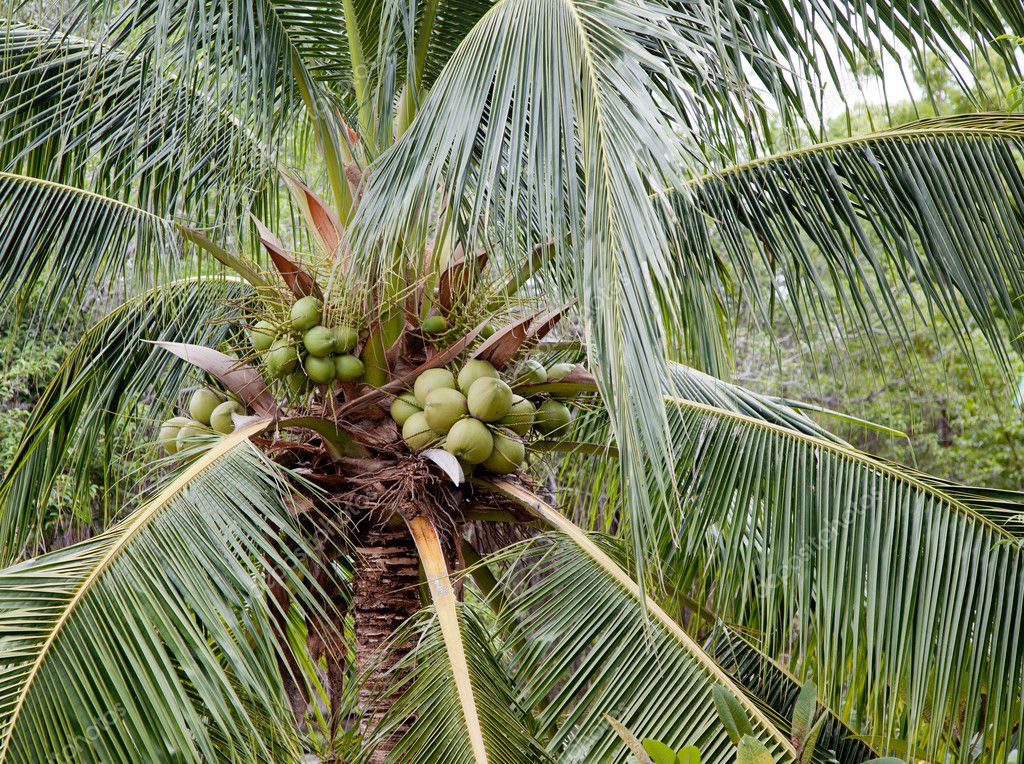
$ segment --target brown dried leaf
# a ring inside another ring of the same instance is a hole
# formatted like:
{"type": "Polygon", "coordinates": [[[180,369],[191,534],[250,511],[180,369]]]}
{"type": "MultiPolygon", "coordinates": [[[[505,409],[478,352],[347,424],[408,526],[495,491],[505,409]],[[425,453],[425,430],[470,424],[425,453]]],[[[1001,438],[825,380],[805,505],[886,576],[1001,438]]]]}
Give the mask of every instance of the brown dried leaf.
{"type": "Polygon", "coordinates": [[[482,249],[469,259],[463,254],[459,253],[450,266],[441,273],[438,284],[438,302],[444,314],[450,312],[456,299],[467,292],[472,277],[483,270],[488,260],[488,254],[482,249]]]}
{"type": "Polygon", "coordinates": [[[473,358],[489,361],[495,368],[501,370],[514,358],[527,339],[529,326],[538,313],[534,313],[499,330],[480,346],[473,354],[473,358]]]}
{"type": "Polygon", "coordinates": [[[299,298],[311,295],[323,299],[322,291],[313,278],[285,249],[283,244],[272,231],[254,216],[251,217],[255,222],[260,240],[286,284],[295,296],[299,298]]]}
{"type": "Polygon", "coordinates": [[[189,363],[209,373],[229,390],[237,395],[251,408],[262,416],[276,417],[280,416],[280,410],[266,382],[257,370],[252,367],[213,349],[197,345],[159,341],[154,344],[168,351],[189,363]]]}
{"type": "Polygon", "coordinates": [[[337,253],[341,242],[341,236],[343,229],[340,219],[332,209],[293,173],[285,172],[282,174],[313,227],[313,231],[321,245],[327,253],[333,254],[337,253]]]}

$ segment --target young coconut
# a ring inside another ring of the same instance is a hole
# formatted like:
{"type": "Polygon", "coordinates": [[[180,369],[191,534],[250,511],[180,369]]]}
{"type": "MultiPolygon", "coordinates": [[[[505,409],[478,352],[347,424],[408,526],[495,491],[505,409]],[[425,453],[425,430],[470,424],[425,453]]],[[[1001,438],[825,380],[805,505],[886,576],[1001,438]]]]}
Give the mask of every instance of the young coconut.
{"type": "Polygon", "coordinates": [[[424,406],[427,394],[433,389],[442,388],[457,389],[455,378],[450,370],[443,368],[434,368],[422,372],[417,378],[414,384],[414,395],[419,406],[424,406]]]}
{"type": "Polygon", "coordinates": [[[200,388],[193,393],[189,401],[188,408],[190,416],[194,419],[206,425],[210,424],[210,418],[215,408],[225,400],[224,396],[218,392],[210,388],[200,388]]]}
{"type": "Polygon", "coordinates": [[[493,440],[493,449],[491,455],[481,463],[481,467],[495,474],[510,474],[519,470],[525,458],[525,446],[519,439],[509,437],[497,431],[492,432],[493,440]]]}
{"type": "Polygon", "coordinates": [[[395,398],[392,402],[390,409],[390,413],[393,419],[399,426],[403,426],[410,416],[422,410],[417,403],[414,394],[410,392],[405,392],[395,398]]]}
{"type": "Polygon", "coordinates": [[[181,427],[192,423],[191,419],[181,416],[176,416],[164,422],[159,429],[158,438],[158,442],[169,454],[174,455],[177,451],[176,439],[181,427]]]}
{"type": "Polygon", "coordinates": [[[565,363],[563,362],[552,365],[547,371],[547,377],[549,381],[554,381],[561,380],[577,368],[577,364],[565,363]]]}
{"type": "Polygon", "coordinates": [[[448,328],[448,322],[444,317],[435,315],[429,317],[422,322],[421,327],[422,331],[427,334],[439,334],[445,332],[448,328]]]}
{"type": "Polygon", "coordinates": [[[346,382],[357,380],[363,376],[365,369],[364,363],[358,357],[348,354],[336,356],[334,359],[335,376],[339,381],[346,382]]]}
{"type": "Polygon", "coordinates": [[[317,325],[306,331],[303,337],[303,343],[306,350],[310,355],[321,358],[325,358],[331,355],[334,350],[335,345],[333,331],[321,325],[317,325]]]}
{"type": "Polygon", "coordinates": [[[295,370],[298,364],[298,353],[295,347],[286,339],[282,338],[274,342],[266,358],[268,371],[271,376],[279,379],[287,377],[295,370]]]}
{"type": "Polygon", "coordinates": [[[335,362],[331,357],[325,358],[309,355],[305,360],[304,365],[305,375],[313,382],[319,384],[327,384],[334,381],[336,374],[336,369],[335,362]]]}
{"type": "Polygon", "coordinates": [[[499,372],[495,369],[493,365],[486,361],[477,359],[470,359],[462,368],[459,372],[457,380],[458,386],[464,395],[468,395],[469,388],[477,379],[485,377],[500,378],[499,372]]]}
{"type": "Polygon", "coordinates": [[[510,387],[503,381],[489,377],[484,377],[477,380],[471,385],[467,396],[468,408],[473,417],[485,422],[491,422],[499,420],[507,414],[513,402],[513,393],[510,387]]]}
{"type": "Polygon", "coordinates": [[[408,418],[402,428],[402,437],[413,451],[422,450],[435,441],[438,435],[432,431],[427,422],[424,412],[420,411],[413,414],[408,418]]]}
{"type": "Polygon", "coordinates": [[[445,441],[444,449],[461,459],[473,464],[479,464],[483,462],[490,456],[493,449],[493,437],[487,426],[475,418],[467,417],[456,422],[450,430],[445,441]]]}
{"type": "Polygon", "coordinates": [[[276,337],[276,327],[268,321],[264,320],[260,320],[254,325],[250,331],[250,340],[257,351],[262,352],[266,352],[273,343],[276,337]]]}
{"type": "Polygon", "coordinates": [[[232,400],[228,400],[217,406],[213,411],[210,418],[210,425],[213,430],[222,434],[231,434],[234,430],[234,424],[232,415],[237,414],[240,416],[245,414],[245,408],[237,402],[232,400]]]}
{"type": "Polygon", "coordinates": [[[530,400],[518,395],[514,395],[513,402],[506,415],[498,420],[498,424],[508,428],[520,436],[526,436],[534,424],[536,408],[530,400]]]}
{"type": "Polygon", "coordinates": [[[561,402],[553,399],[548,399],[541,404],[537,411],[534,426],[541,434],[550,435],[568,426],[572,418],[570,410],[561,402]]]}
{"type": "Polygon", "coordinates": [[[549,378],[544,366],[534,359],[527,359],[520,365],[517,378],[517,381],[528,383],[543,383],[549,378]]]}
{"type": "Polygon", "coordinates": [[[292,307],[290,314],[291,325],[295,329],[303,332],[321,323],[322,314],[322,302],[317,298],[313,296],[306,296],[296,301],[292,307]]]}
{"type": "Polygon", "coordinates": [[[183,452],[195,446],[200,440],[209,435],[209,430],[205,428],[202,424],[191,419],[187,424],[181,426],[176,437],[176,452],[183,452]]]}
{"type": "Polygon", "coordinates": [[[447,388],[435,388],[427,394],[423,411],[427,421],[432,430],[440,434],[447,434],[453,425],[468,413],[467,399],[461,392],[447,388]]]}
{"type": "Polygon", "coordinates": [[[353,328],[346,325],[340,325],[332,329],[335,352],[345,354],[349,353],[355,348],[358,343],[358,332],[353,328]]]}
{"type": "Polygon", "coordinates": [[[287,383],[290,393],[294,396],[300,396],[306,394],[310,389],[310,383],[308,378],[303,370],[297,370],[288,375],[287,379],[287,383]]]}

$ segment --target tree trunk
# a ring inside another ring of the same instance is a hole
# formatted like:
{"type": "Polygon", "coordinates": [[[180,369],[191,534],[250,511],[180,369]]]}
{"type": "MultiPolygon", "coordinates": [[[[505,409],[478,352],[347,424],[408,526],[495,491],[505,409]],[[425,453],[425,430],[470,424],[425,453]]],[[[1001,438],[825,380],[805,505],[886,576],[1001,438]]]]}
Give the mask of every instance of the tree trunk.
{"type": "MultiPolygon", "coordinates": [[[[406,526],[371,528],[361,534],[355,562],[353,589],[353,610],[357,665],[361,673],[368,668],[374,669],[359,690],[360,707],[363,712],[362,732],[371,734],[400,693],[395,691],[401,683],[387,673],[412,645],[402,645],[382,660],[380,651],[386,646],[395,630],[421,608],[419,566],[415,546],[406,526]]],[[[380,764],[395,745],[404,730],[400,729],[379,745],[369,760],[371,764],[380,764]]]]}

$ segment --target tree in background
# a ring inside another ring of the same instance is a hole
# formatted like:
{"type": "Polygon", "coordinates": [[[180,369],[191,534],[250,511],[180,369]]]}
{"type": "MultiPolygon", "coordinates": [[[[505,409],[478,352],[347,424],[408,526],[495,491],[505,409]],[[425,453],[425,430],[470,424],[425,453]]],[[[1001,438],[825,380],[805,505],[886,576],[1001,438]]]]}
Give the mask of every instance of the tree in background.
{"type": "Polygon", "coordinates": [[[1019,494],[960,487],[857,451],[785,404],[731,385],[727,306],[740,295],[768,329],[781,284],[791,325],[806,339],[881,325],[874,344],[902,346],[915,313],[948,321],[963,344],[974,328],[1008,364],[1008,338],[1021,334],[1021,115],[967,113],[800,148],[775,146],[776,127],[824,141],[823,85],[839,77],[834,51],[851,64],[869,54],[937,60],[956,72],[997,62],[1016,78],[1013,42],[993,38],[1024,23],[1014,2],[848,4],[656,3],[644,0],[290,4],[157,1],[73,6],[45,28],[22,23],[24,8],[10,7],[3,42],[0,172],[0,299],[50,319],[96,284],[122,286],[126,300],[85,333],[33,410],[0,490],[1,624],[0,761],[293,761],[307,748],[346,761],[619,761],[627,755],[603,714],[674,749],[694,743],[708,761],[730,761],[735,752],[714,700],[725,697],[749,714],[750,734],[778,760],[797,760],[786,721],[801,679],[814,678],[831,720],[825,751],[858,763],[876,752],[1001,762],[1016,743],[1024,666],[1019,494]],[[160,421],[198,377],[174,355],[196,366],[217,389],[190,391],[190,421],[168,421],[159,437],[174,453],[170,471],[154,460],[146,496],[86,542],[58,549],[42,521],[57,474],[119,459],[113,445],[141,408],[160,421]],[[511,412],[517,395],[537,409],[524,424],[511,412]],[[568,423],[557,396],[581,396],[568,423]],[[468,367],[482,377],[457,390],[468,367]]]}

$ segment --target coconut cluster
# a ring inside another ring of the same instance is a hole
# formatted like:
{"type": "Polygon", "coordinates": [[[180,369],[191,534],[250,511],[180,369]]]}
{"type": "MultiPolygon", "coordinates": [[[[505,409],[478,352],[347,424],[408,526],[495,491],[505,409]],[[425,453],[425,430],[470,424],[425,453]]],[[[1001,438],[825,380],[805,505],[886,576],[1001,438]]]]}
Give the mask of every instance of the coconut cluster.
{"type": "Polygon", "coordinates": [[[187,406],[188,416],[176,416],[166,421],[161,425],[158,436],[158,441],[169,454],[173,455],[190,448],[212,433],[229,434],[235,430],[234,415],[243,416],[247,414],[246,408],[236,400],[229,398],[219,391],[205,386],[195,391],[190,398],[187,406]]]}
{"type": "MultiPolygon", "coordinates": [[[[467,466],[477,466],[496,474],[508,474],[518,471],[526,457],[524,439],[532,435],[547,437],[557,434],[570,424],[572,416],[566,404],[552,398],[532,400],[516,394],[494,366],[487,361],[471,359],[455,374],[447,368],[428,369],[416,378],[413,389],[396,397],[391,406],[391,416],[402,429],[402,437],[413,451],[439,445],[467,466]]],[[[548,370],[532,360],[544,373],[543,381],[550,379],[550,370],[563,377],[575,367],[568,364],[556,365],[568,367],[548,370]]],[[[532,365],[523,364],[513,382],[534,381],[538,375],[529,376],[532,365]]]]}
{"type": "Polygon", "coordinates": [[[341,325],[330,327],[323,325],[323,304],[317,297],[305,296],[296,301],[291,308],[288,322],[282,327],[265,320],[258,321],[250,331],[251,342],[258,352],[262,354],[269,376],[278,379],[286,379],[293,393],[298,394],[306,391],[311,384],[329,385],[335,381],[348,382],[361,379],[365,369],[362,360],[354,353],[359,341],[358,331],[351,326],[341,325]]]}

